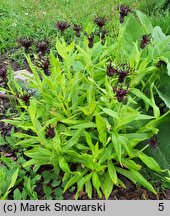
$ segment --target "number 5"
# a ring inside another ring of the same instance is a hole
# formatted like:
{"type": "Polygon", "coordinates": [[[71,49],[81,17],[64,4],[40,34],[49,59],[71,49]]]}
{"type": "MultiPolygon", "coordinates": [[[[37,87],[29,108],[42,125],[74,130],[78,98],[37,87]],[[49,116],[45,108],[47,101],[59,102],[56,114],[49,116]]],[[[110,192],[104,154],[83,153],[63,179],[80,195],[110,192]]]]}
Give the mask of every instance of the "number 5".
{"type": "Polygon", "coordinates": [[[163,211],[164,209],[164,203],[159,203],[158,209],[159,211],[163,211]]]}

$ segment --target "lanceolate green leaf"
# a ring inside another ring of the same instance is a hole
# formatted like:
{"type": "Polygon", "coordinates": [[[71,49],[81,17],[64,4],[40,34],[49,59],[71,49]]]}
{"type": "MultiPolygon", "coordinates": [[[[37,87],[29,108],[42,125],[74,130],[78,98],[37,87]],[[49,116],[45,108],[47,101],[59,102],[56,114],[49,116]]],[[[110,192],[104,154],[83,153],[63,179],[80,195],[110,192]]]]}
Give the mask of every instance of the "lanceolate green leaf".
{"type": "Polygon", "coordinates": [[[112,117],[115,119],[117,119],[118,118],[118,114],[114,111],[110,109],[106,108],[100,108],[104,111],[103,112],[112,117]]]}
{"type": "Polygon", "coordinates": [[[151,106],[152,106],[152,102],[151,99],[150,99],[143,93],[138,89],[136,88],[132,88],[131,91],[132,93],[136,95],[136,96],[140,98],[147,104],[151,106]]]}
{"type": "Polygon", "coordinates": [[[170,109],[170,84],[169,86],[170,80],[170,76],[166,75],[168,74],[163,74],[161,77],[160,83],[158,88],[157,89],[158,94],[159,96],[164,102],[169,109],[170,109]]]}
{"type": "Polygon", "coordinates": [[[69,141],[64,144],[63,150],[67,150],[74,146],[78,141],[82,133],[82,129],[81,129],[77,130],[77,131],[69,141]]]}
{"type": "Polygon", "coordinates": [[[142,152],[139,152],[139,154],[137,154],[138,156],[142,161],[142,162],[146,164],[146,166],[147,166],[151,169],[155,171],[159,171],[160,173],[161,169],[160,166],[158,164],[153,158],[148,156],[142,152]]]}
{"type": "Polygon", "coordinates": [[[96,115],[96,124],[99,135],[99,138],[101,142],[102,142],[104,146],[106,145],[107,137],[107,131],[105,130],[107,130],[105,121],[104,120],[100,115],[96,115]]]}
{"type": "Polygon", "coordinates": [[[56,48],[58,52],[63,59],[66,59],[67,55],[67,51],[66,46],[63,45],[59,40],[60,39],[57,39],[56,46],[56,48]]]}
{"type": "Polygon", "coordinates": [[[113,150],[113,145],[111,142],[107,147],[103,148],[102,152],[99,154],[99,162],[98,160],[99,164],[105,163],[104,162],[112,155],[114,154],[112,154],[113,150]]]}
{"type": "MultiPolygon", "coordinates": [[[[35,159],[30,159],[30,160],[26,162],[23,166],[24,168],[29,167],[33,165],[37,165],[37,162],[38,163],[38,165],[44,165],[44,161],[42,161],[36,162],[38,161],[35,159]]],[[[46,161],[45,160],[45,162],[46,162],[46,161]]]]}
{"type": "Polygon", "coordinates": [[[154,115],[156,119],[160,117],[160,111],[157,105],[156,105],[154,97],[153,92],[154,83],[152,83],[150,87],[151,97],[152,104],[154,115]]]}
{"type": "Polygon", "coordinates": [[[137,181],[136,179],[130,171],[122,168],[116,167],[116,171],[120,174],[126,177],[131,180],[135,185],[137,181]]]}
{"type": "Polygon", "coordinates": [[[37,110],[36,112],[37,105],[36,107],[37,103],[36,105],[36,100],[31,100],[30,103],[30,107],[29,105],[28,110],[32,123],[34,123],[35,118],[36,120],[36,116],[37,110]]]}
{"type": "Polygon", "coordinates": [[[52,142],[53,144],[53,148],[56,150],[57,154],[60,154],[61,150],[61,140],[59,136],[59,134],[57,130],[55,130],[55,137],[54,137],[52,142]]]}
{"type": "Polygon", "coordinates": [[[85,190],[87,194],[90,199],[92,198],[92,185],[91,180],[90,180],[86,182],[85,185],[85,190]]]}
{"type": "Polygon", "coordinates": [[[153,27],[150,20],[149,20],[147,16],[140,11],[136,10],[136,13],[145,31],[144,33],[146,34],[150,34],[152,32],[153,28],[153,27]]]}
{"type": "Polygon", "coordinates": [[[110,160],[109,159],[107,163],[108,167],[108,172],[113,183],[116,184],[117,184],[117,173],[114,165],[112,161],[110,160]]]}
{"type": "Polygon", "coordinates": [[[162,91],[157,89],[158,94],[161,99],[165,102],[166,106],[170,109],[170,99],[169,95],[164,94],[162,91]]]}
{"type": "Polygon", "coordinates": [[[24,133],[16,132],[14,135],[15,137],[23,139],[21,138],[36,138],[34,139],[38,138],[36,136],[32,136],[28,134],[24,133]]]}
{"type": "Polygon", "coordinates": [[[126,151],[129,156],[132,157],[133,157],[133,150],[132,152],[133,149],[132,144],[129,140],[129,139],[124,136],[120,135],[118,138],[118,139],[122,146],[126,151]]]}
{"type": "Polygon", "coordinates": [[[34,160],[36,163],[40,163],[41,165],[45,164],[43,165],[51,163],[51,159],[53,158],[53,153],[47,149],[39,147],[35,147],[30,150],[27,150],[25,153],[25,155],[33,159],[34,159],[34,160]]]}
{"type": "Polygon", "coordinates": [[[82,154],[82,156],[80,160],[81,164],[82,164],[86,167],[91,170],[94,170],[95,168],[93,160],[94,159],[93,155],[86,154],[82,154]]]}
{"type": "Polygon", "coordinates": [[[86,132],[84,132],[85,134],[86,139],[87,143],[89,146],[93,154],[94,154],[94,146],[92,142],[92,137],[91,139],[90,133],[86,132]]]}
{"type": "Polygon", "coordinates": [[[99,197],[103,196],[102,195],[100,190],[101,184],[100,179],[99,181],[99,177],[97,173],[98,172],[93,172],[92,179],[92,181],[93,185],[97,192],[99,197]]]}
{"type": "Polygon", "coordinates": [[[6,192],[1,199],[3,200],[7,198],[8,194],[10,193],[10,189],[13,187],[14,187],[15,184],[18,177],[19,169],[18,167],[13,174],[11,178],[11,181],[9,186],[8,187],[7,191],[6,192]]]}
{"type": "Polygon", "coordinates": [[[135,163],[133,160],[127,158],[123,158],[125,159],[122,159],[122,162],[123,166],[127,167],[129,170],[131,168],[136,170],[140,170],[141,168],[141,166],[140,165],[135,163]]]}
{"type": "Polygon", "coordinates": [[[81,173],[79,172],[75,172],[73,177],[71,178],[70,179],[67,183],[64,188],[64,191],[62,192],[64,192],[73,185],[87,173],[87,170],[82,171],[81,173]]]}
{"type": "Polygon", "coordinates": [[[19,170],[19,169],[18,167],[12,176],[11,179],[11,184],[10,182],[9,188],[15,187],[14,186],[18,176],[19,170]]]}
{"type": "Polygon", "coordinates": [[[121,112],[119,114],[119,118],[117,122],[118,122],[117,125],[118,128],[120,128],[125,125],[131,122],[139,115],[138,111],[135,111],[137,110],[131,108],[128,106],[124,107],[122,107],[121,112]]]}
{"type": "Polygon", "coordinates": [[[16,143],[16,145],[19,145],[24,147],[28,147],[32,146],[36,144],[40,144],[40,143],[37,138],[35,139],[36,138],[32,138],[28,139],[24,139],[16,143]]]}
{"type": "Polygon", "coordinates": [[[103,182],[101,186],[101,187],[106,199],[108,199],[112,191],[113,187],[113,183],[111,178],[108,172],[107,171],[103,177],[103,182]]]}
{"type": "Polygon", "coordinates": [[[111,136],[113,145],[113,146],[116,152],[118,159],[121,165],[121,157],[122,151],[121,144],[118,140],[118,134],[114,132],[113,131],[111,136]]]}
{"type": "Polygon", "coordinates": [[[59,157],[59,165],[61,169],[65,172],[71,173],[70,172],[70,170],[68,164],[65,159],[64,157],[60,156],[59,157]]]}
{"type": "Polygon", "coordinates": [[[32,72],[33,72],[34,78],[35,79],[31,79],[31,83],[32,81],[36,88],[37,87],[39,90],[41,87],[41,80],[39,75],[36,69],[35,68],[35,67],[32,63],[30,57],[26,56],[27,61],[32,72]]]}
{"type": "Polygon", "coordinates": [[[134,119],[137,120],[146,120],[153,119],[155,117],[153,116],[148,115],[140,114],[134,119]]]}
{"type": "Polygon", "coordinates": [[[157,193],[151,184],[137,171],[133,169],[130,169],[130,171],[134,178],[142,185],[149,190],[155,194],[157,194],[157,193]]]}
{"type": "Polygon", "coordinates": [[[76,194],[76,198],[78,198],[78,195],[81,190],[82,190],[85,183],[90,181],[91,178],[93,173],[89,173],[91,174],[88,174],[80,179],[78,182],[78,188],[76,194]]]}
{"type": "MultiPolygon", "coordinates": [[[[120,52],[116,54],[119,55],[121,54],[121,56],[124,57],[128,58],[129,61],[129,55],[130,57],[130,64],[132,57],[130,55],[133,53],[134,43],[141,37],[142,33],[142,27],[141,29],[140,25],[134,17],[130,15],[131,16],[128,16],[127,20],[122,27],[119,32],[119,40],[118,47],[121,47],[123,51],[122,53],[120,53],[120,52]]],[[[137,57],[139,55],[135,56],[135,60],[137,57]]],[[[137,53],[136,51],[135,53],[137,53]]],[[[134,58],[133,59],[134,61],[134,58]]]]}
{"type": "Polygon", "coordinates": [[[70,129],[79,129],[92,128],[96,127],[96,124],[92,122],[86,122],[88,123],[83,123],[75,125],[70,127],[70,129]]]}

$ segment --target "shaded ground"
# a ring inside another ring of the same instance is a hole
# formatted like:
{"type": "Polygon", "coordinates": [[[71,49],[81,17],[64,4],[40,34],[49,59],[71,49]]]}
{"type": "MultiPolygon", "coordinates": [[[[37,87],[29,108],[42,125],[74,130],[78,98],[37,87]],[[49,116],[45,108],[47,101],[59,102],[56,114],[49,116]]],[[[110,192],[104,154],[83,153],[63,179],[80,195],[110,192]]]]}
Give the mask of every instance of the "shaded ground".
{"type": "Polygon", "coordinates": [[[29,69],[28,65],[26,61],[24,61],[24,65],[21,67],[14,59],[10,58],[9,57],[7,54],[3,54],[1,55],[0,56],[0,67],[4,65],[7,65],[11,67],[13,71],[15,71],[23,69],[29,69]]]}

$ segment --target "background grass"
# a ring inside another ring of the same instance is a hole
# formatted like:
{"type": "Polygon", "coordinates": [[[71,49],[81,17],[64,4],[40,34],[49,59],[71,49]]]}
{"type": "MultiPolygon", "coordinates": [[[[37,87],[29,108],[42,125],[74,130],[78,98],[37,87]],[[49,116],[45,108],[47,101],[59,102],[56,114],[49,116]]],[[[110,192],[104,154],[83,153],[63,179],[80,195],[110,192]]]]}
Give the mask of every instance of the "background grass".
{"type": "Polygon", "coordinates": [[[89,23],[93,22],[93,18],[98,15],[101,16],[106,16],[108,19],[107,25],[109,32],[113,31],[115,34],[117,28],[119,24],[119,14],[117,9],[119,4],[124,4],[128,5],[133,9],[138,9],[146,13],[148,13],[153,21],[154,25],[160,25],[163,29],[165,33],[169,34],[170,28],[169,30],[170,14],[168,8],[166,4],[167,0],[159,0],[159,5],[157,0],[146,1],[142,0],[121,0],[116,0],[48,0],[1,0],[0,9],[0,52],[1,54],[16,47],[17,45],[17,38],[25,36],[32,37],[35,39],[39,39],[47,38],[51,40],[55,38],[57,34],[57,30],[55,24],[58,20],[62,20],[67,21],[74,23],[80,23],[84,26],[90,25],[89,23]]]}

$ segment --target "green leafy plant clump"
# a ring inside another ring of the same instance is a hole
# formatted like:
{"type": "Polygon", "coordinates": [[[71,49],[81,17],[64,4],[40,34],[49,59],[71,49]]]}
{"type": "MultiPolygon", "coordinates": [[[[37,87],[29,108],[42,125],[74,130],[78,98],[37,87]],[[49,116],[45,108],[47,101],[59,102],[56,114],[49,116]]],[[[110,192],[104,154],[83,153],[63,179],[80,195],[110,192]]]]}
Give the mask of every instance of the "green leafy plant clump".
{"type": "MultiPolygon", "coordinates": [[[[124,176],[135,184],[140,184],[155,194],[157,193],[153,186],[141,172],[144,165],[161,175],[165,172],[154,158],[144,151],[148,148],[156,146],[159,124],[169,117],[169,101],[166,90],[162,88],[160,80],[162,76],[170,76],[169,58],[170,50],[170,36],[165,36],[160,27],[153,27],[148,18],[141,11],[136,11],[136,15],[129,15],[125,22],[120,25],[119,33],[115,41],[107,35],[105,43],[101,40],[94,42],[90,47],[88,38],[84,37],[69,44],[66,43],[63,36],[56,41],[56,51],[60,58],[51,51],[48,57],[39,68],[37,63],[33,63],[28,55],[26,57],[33,74],[33,79],[31,78],[26,86],[27,91],[17,82],[9,71],[6,92],[15,96],[17,101],[18,116],[12,119],[5,119],[4,121],[15,126],[18,130],[13,134],[18,140],[16,145],[24,149],[24,154],[30,159],[24,164],[24,168],[34,166],[35,172],[43,165],[52,165],[55,171],[63,175],[62,182],[65,182],[63,193],[76,184],[76,194],[74,198],[78,199],[80,191],[84,190],[90,199],[95,189],[100,199],[103,194],[107,200],[115,186],[126,187],[121,177],[124,176]],[[167,110],[162,111],[156,103],[162,100],[167,110]]],[[[61,188],[55,190],[56,197],[62,197],[61,188]]],[[[45,190],[46,197],[50,197],[51,190],[48,186],[45,190]]],[[[51,178],[53,184],[60,184],[55,178],[51,178]]],[[[12,177],[14,181],[18,171],[16,170],[12,177]]],[[[42,177],[47,180],[45,172],[42,177]]],[[[6,172],[3,167],[1,172],[6,172]]]]}

